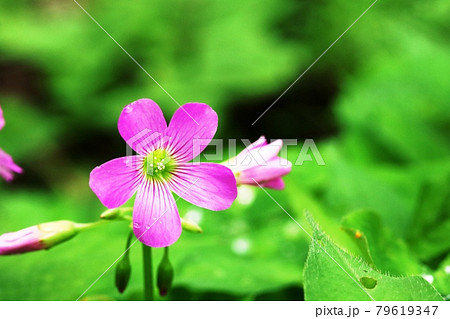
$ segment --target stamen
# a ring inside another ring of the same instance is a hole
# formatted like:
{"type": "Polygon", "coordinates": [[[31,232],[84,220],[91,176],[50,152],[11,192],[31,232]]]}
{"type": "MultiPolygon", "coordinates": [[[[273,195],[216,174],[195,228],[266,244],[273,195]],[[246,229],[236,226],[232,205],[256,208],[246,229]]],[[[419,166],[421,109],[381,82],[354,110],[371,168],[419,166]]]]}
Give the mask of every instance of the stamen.
{"type": "Polygon", "coordinates": [[[147,178],[152,179],[162,180],[166,180],[170,178],[174,169],[176,168],[176,164],[175,160],[171,157],[165,149],[157,149],[146,156],[143,163],[143,172],[147,178]]]}

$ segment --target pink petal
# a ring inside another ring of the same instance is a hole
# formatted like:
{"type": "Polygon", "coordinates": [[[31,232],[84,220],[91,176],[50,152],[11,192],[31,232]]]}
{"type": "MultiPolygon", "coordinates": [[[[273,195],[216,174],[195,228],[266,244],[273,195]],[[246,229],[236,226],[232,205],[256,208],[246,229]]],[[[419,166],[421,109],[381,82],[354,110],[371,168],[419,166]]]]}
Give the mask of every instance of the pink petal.
{"type": "Polygon", "coordinates": [[[219,164],[211,163],[187,163],[180,164],[169,183],[171,188],[176,194],[194,205],[213,210],[224,210],[230,207],[237,195],[236,181],[234,175],[229,168],[219,164]]]}
{"type": "Polygon", "coordinates": [[[238,172],[255,167],[267,165],[268,162],[274,158],[276,158],[283,145],[283,141],[279,139],[269,144],[266,143],[262,136],[260,139],[248,147],[239,154],[235,159],[231,159],[227,165],[227,166],[231,168],[233,172],[238,172]]]}
{"type": "Polygon", "coordinates": [[[166,184],[154,181],[147,181],[139,187],[135,202],[133,216],[133,227],[134,233],[138,239],[146,245],[153,247],[164,247],[169,246],[175,242],[179,237],[182,231],[180,218],[178,212],[174,198],[166,184]]]}
{"type": "Polygon", "coordinates": [[[260,138],[245,148],[239,155],[245,154],[245,153],[255,149],[257,149],[268,144],[266,138],[263,136],[260,137],[260,138]]]}
{"type": "Polygon", "coordinates": [[[167,127],[166,121],[160,108],[155,102],[149,99],[140,99],[126,106],[123,110],[119,118],[118,125],[119,132],[123,138],[131,148],[140,154],[144,155],[153,150],[161,147],[163,135],[167,127]]]}
{"type": "Polygon", "coordinates": [[[249,155],[249,152],[253,150],[261,148],[263,146],[267,145],[266,137],[262,136],[258,139],[258,140],[252,143],[239,153],[236,157],[232,158],[230,158],[226,164],[232,171],[236,173],[236,172],[240,171],[241,167],[239,164],[244,162],[245,161],[247,157],[251,158],[251,155],[249,155]]]}
{"type": "Polygon", "coordinates": [[[5,121],[3,116],[3,112],[0,106],[0,131],[5,125],[5,121]]]}
{"type": "Polygon", "coordinates": [[[0,150],[0,176],[9,182],[12,181],[13,177],[13,173],[21,173],[23,172],[22,168],[15,164],[12,157],[1,149],[0,150]]]}
{"type": "Polygon", "coordinates": [[[144,177],[142,170],[142,162],[144,157],[140,156],[130,156],[111,160],[93,169],[90,175],[89,185],[93,191],[104,205],[109,208],[115,208],[123,205],[126,201],[132,197],[137,190],[144,177]]]}
{"type": "Polygon", "coordinates": [[[267,165],[262,165],[243,170],[238,176],[237,181],[240,184],[255,184],[255,181],[261,184],[266,183],[276,178],[282,177],[290,172],[292,168],[292,163],[284,158],[276,157],[265,164],[267,165]]]}
{"type": "Polygon", "coordinates": [[[285,184],[282,178],[276,178],[274,179],[269,181],[265,183],[261,184],[262,187],[269,188],[277,190],[282,190],[285,188],[285,184]]]}
{"type": "Polygon", "coordinates": [[[175,157],[180,162],[186,162],[194,158],[201,153],[210,142],[216,132],[218,123],[218,118],[216,112],[208,105],[200,103],[187,103],[178,109],[175,113],[166,132],[168,136],[167,148],[175,157]]]}

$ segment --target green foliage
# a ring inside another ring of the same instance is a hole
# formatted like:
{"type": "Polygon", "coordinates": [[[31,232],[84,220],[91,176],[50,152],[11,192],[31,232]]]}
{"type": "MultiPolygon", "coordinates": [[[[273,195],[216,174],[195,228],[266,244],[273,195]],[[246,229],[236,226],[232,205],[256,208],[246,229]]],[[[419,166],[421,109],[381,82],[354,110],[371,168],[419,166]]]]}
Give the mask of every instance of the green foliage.
{"type": "Polygon", "coordinates": [[[429,260],[449,251],[450,247],[450,174],[445,174],[432,181],[429,181],[423,184],[418,198],[418,202],[412,222],[409,237],[411,245],[416,254],[423,260],[429,260]]]}
{"type": "Polygon", "coordinates": [[[402,301],[425,300],[432,301],[443,300],[438,292],[424,279],[418,276],[394,277],[382,273],[372,268],[364,261],[351,255],[334,244],[318,227],[312,220],[313,236],[304,272],[305,300],[353,300],[402,301]]]}
{"type": "Polygon", "coordinates": [[[421,274],[423,269],[416,257],[409,251],[408,247],[404,241],[390,232],[383,224],[378,214],[368,211],[358,211],[345,216],[342,222],[342,227],[351,237],[357,244],[365,261],[375,268],[393,275],[402,275],[421,274]]]}

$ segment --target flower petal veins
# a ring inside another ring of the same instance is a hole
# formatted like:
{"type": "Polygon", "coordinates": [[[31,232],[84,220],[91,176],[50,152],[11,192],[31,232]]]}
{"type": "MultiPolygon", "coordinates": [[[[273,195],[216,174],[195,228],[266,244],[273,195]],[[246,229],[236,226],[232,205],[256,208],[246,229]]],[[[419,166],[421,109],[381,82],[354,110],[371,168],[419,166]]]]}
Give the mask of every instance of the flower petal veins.
{"type": "Polygon", "coordinates": [[[119,207],[132,197],[139,187],[143,176],[139,165],[143,160],[143,156],[132,156],[128,157],[123,157],[111,160],[95,168],[90,175],[89,185],[93,191],[104,205],[109,208],[119,207]]]}
{"type": "Polygon", "coordinates": [[[149,99],[140,99],[126,106],[120,115],[118,123],[119,132],[128,145],[139,154],[143,155],[160,147],[163,136],[167,126],[163,113],[157,104],[153,101],[149,99]]]}
{"type": "Polygon", "coordinates": [[[156,181],[147,181],[140,186],[137,194],[133,214],[133,227],[134,233],[139,240],[145,244],[152,247],[165,247],[174,243],[179,237],[182,231],[180,219],[175,201],[167,185],[162,182],[156,181]]]}
{"type": "Polygon", "coordinates": [[[173,179],[169,182],[172,190],[179,196],[194,205],[216,211],[228,209],[237,196],[236,182],[233,174],[230,169],[222,165],[213,163],[187,163],[180,164],[175,173],[173,179]]]}
{"type": "Polygon", "coordinates": [[[186,162],[194,158],[201,153],[210,142],[216,132],[218,124],[218,118],[216,113],[212,108],[205,104],[201,103],[187,103],[177,110],[171,120],[168,128],[165,134],[169,137],[167,141],[167,148],[175,157],[180,162],[186,162]]]}

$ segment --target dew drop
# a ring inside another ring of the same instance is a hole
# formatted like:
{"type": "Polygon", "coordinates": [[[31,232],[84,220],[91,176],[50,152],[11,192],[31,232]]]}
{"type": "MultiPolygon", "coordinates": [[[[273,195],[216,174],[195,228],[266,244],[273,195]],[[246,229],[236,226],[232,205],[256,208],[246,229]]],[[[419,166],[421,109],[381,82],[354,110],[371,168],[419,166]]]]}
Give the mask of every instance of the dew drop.
{"type": "Polygon", "coordinates": [[[159,221],[160,224],[162,224],[162,221],[159,221]]]}
{"type": "Polygon", "coordinates": [[[140,224],[138,223],[134,223],[133,226],[135,228],[140,228],[140,224]]]}
{"type": "Polygon", "coordinates": [[[146,227],[146,229],[147,231],[150,227],[148,224],[146,227]]]}
{"type": "Polygon", "coordinates": [[[365,288],[370,289],[374,289],[377,285],[377,280],[375,278],[369,277],[362,277],[361,276],[360,281],[365,288]]]}
{"type": "Polygon", "coordinates": [[[131,113],[133,111],[133,107],[129,105],[125,107],[124,110],[125,113],[131,113]]]}
{"type": "Polygon", "coordinates": [[[155,217],[152,219],[156,221],[158,219],[155,217]]]}

